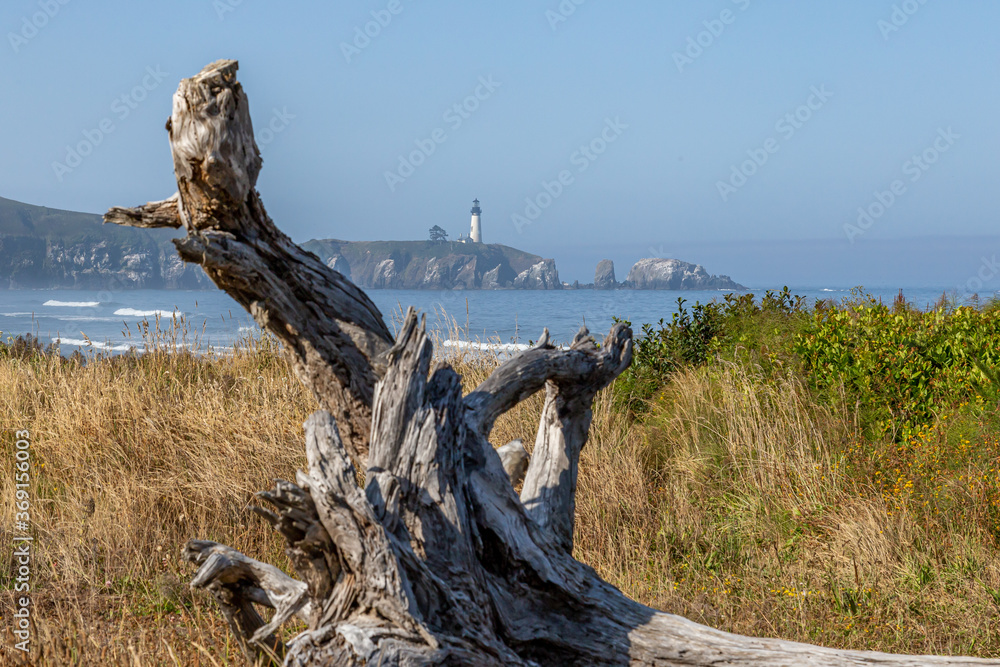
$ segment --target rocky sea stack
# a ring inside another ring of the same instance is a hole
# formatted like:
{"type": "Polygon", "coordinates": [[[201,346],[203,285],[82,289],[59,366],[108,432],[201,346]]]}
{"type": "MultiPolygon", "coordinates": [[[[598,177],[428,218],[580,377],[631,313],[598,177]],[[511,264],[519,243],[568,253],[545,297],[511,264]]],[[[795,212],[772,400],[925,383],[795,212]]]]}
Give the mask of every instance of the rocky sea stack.
{"type": "Polygon", "coordinates": [[[595,270],[594,289],[614,289],[617,285],[613,260],[605,259],[599,262],[595,270]]]}
{"type": "Polygon", "coordinates": [[[623,285],[637,289],[688,290],[706,290],[721,289],[742,290],[747,289],[725,275],[711,275],[701,266],[675,259],[655,258],[640,259],[631,269],[623,285]]]}

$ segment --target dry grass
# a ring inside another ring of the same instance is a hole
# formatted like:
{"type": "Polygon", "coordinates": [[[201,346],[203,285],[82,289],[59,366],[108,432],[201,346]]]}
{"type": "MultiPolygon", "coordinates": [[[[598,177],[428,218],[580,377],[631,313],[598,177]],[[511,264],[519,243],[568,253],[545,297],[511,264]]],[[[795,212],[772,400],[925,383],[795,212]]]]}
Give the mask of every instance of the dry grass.
{"type": "MultiPolygon", "coordinates": [[[[620,413],[609,390],[599,395],[579,481],[576,555],[635,600],[734,632],[889,651],[1000,655],[997,614],[1000,567],[990,538],[975,521],[929,522],[909,505],[862,478],[851,454],[857,443],[849,413],[817,407],[796,377],[766,378],[749,368],[718,364],[677,374],[640,424],[620,413]]],[[[31,429],[33,520],[38,550],[33,560],[35,664],[214,665],[243,664],[212,601],[187,589],[192,570],[178,555],[189,537],[219,540],[263,560],[285,566],[282,542],[247,510],[254,492],[269,487],[274,477],[290,478],[302,463],[301,423],[315,405],[267,341],[243,344],[232,354],[213,358],[161,353],[72,364],[52,359],[0,359],[0,420],[7,429],[0,450],[5,461],[13,461],[13,429],[31,429]]],[[[520,437],[531,446],[542,401],[537,395],[500,419],[494,432],[495,445],[520,437]]],[[[496,365],[497,359],[457,354],[451,360],[471,389],[496,365]]],[[[12,503],[4,503],[0,553],[11,568],[12,503]]],[[[12,582],[3,579],[3,632],[8,632],[12,582]]],[[[13,497],[13,476],[4,474],[0,487],[3,497],[13,497]]]]}
{"type": "Polygon", "coordinates": [[[955,522],[933,524],[906,502],[891,502],[850,463],[851,449],[876,446],[856,441],[850,415],[813,405],[805,387],[794,376],[767,379],[745,367],[720,364],[679,373],[656,400],[649,417],[632,431],[623,433],[606,397],[599,402],[595,432],[581,467],[578,555],[635,600],[735,633],[778,637],[838,647],[908,653],[999,655],[1000,563],[992,537],[973,522],[960,520],[967,510],[953,507],[955,522]]]}
{"type": "MultiPolygon", "coordinates": [[[[290,478],[304,461],[300,424],[315,404],[268,343],[243,345],[232,354],[212,359],[164,352],[70,364],[51,357],[30,361],[9,359],[0,364],[0,420],[6,427],[30,430],[33,456],[32,519],[38,547],[33,563],[37,664],[132,664],[132,651],[152,664],[173,664],[173,655],[183,665],[240,664],[241,659],[212,603],[186,588],[192,569],[180,560],[180,547],[191,537],[213,538],[272,562],[283,563],[283,547],[264,523],[246,511],[254,492],[269,487],[274,477],[290,478]]],[[[2,447],[5,460],[13,461],[13,431],[7,430],[2,447]]],[[[5,529],[2,544],[9,573],[11,534],[5,529]]],[[[13,506],[5,502],[3,527],[13,527],[13,506]]],[[[0,493],[13,497],[13,479],[5,474],[0,493]]],[[[4,607],[9,609],[9,582],[5,582],[4,607]]]]}

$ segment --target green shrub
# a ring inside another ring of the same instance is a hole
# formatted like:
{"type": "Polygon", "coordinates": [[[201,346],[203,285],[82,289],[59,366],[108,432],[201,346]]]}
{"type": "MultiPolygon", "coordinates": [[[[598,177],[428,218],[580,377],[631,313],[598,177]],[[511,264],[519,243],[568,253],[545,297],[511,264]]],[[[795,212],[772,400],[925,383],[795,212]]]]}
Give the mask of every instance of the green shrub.
{"type": "MultiPolygon", "coordinates": [[[[752,293],[726,293],[722,302],[715,301],[705,304],[698,302],[688,310],[685,299],[677,298],[678,310],[667,323],[662,318],[657,325],[643,324],[639,335],[635,338],[633,364],[618,382],[616,395],[627,402],[632,411],[643,411],[645,402],[668,382],[672,374],[681,368],[699,366],[717,357],[732,359],[763,350],[772,357],[791,357],[791,341],[809,316],[804,297],[793,296],[786,286],[780,293],[769,291],[758,301],[752,293]]],[[[758,355],[753,362],[767,361],[758,355]]]]}
{"type": "Polygon", "coordinates": [[[857,402],[864,427],[874,430],[871,435],[891,434],[896,438],[904,438],[915,428],[932,421],[940,409],[952,406],[975,395],[994,392],[990,369],[1000,366],[1000,311],[990,307],[979,309],[963,306],[950,309],[944,306],[925,312],[896,304],[891,308],[869,296],[840,305],[814,309],[810,327],[796,338],[794,347],[815,387],[823,391],[843,384],[849,398],[857,402]]]}

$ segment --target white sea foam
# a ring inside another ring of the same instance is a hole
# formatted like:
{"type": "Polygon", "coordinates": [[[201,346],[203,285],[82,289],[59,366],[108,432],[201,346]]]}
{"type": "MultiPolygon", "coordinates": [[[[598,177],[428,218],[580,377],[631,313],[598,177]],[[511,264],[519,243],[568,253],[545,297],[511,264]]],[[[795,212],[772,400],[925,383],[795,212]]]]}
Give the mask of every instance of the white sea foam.
{"type": "MultiPolygon", "coordinates": [[[[60,345],[75,346],[109,352],[120,352],[133,351],[140,354],[146,351],[145,347],[136,345],[132,343],[123,343],[101,342],[84,339],[54,337],[51,342],[60,345]]],[[[185,349],[195,352],[225,353],[227,349],[210,346],[200,346],[190,343],[173,345],[162,348],[168,351],[185,349]]]]}
{"type": "Polygon", "coordinates": [[[121,344],[115,345],[109,342],[102,343],[91,341],[84,339],[62,338],[52,338],[52,342],[58,345],[67,345],[97,349],[107,351],[128,351],[136,346],[130,345],[121,344]]]}
{"type": "Polygon", "coordinates": [[[73,302],[53,300],[48,300],[42,306],[55,307],[96,307],[100,305],[100,302],[96,301],[78,302],[73,302]]]}
{"type": "Polygon", "coordinates": [[[133,317],[153,317],[157,316],[164,317],[180,317],[182,313],[175,313],[174,311],[160,310],[139,310],[131,308],[122,308],[115,311],[114,315],[118,316],[133,317]]]}

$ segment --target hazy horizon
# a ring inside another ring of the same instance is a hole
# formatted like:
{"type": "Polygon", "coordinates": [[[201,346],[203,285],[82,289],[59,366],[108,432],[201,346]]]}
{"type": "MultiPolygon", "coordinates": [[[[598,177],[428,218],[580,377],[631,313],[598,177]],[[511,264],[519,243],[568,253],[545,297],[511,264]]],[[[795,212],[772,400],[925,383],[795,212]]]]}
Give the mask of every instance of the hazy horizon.
{"type": "Polygon", "coordinates": [[[467,231],[472,198],[482,201],[484,239],[556,259],[563,280],[590,282],[597,259],[613,258],[620,280],[637,258],[675,256],[748,285],[961,285],[978,278],[984,292],[1000,288],[992,262],[1000,240],[990,220],[1000,198],[993,184],[1000,82],[995,74],[1000,48],[992,34],[1000,7],[982,0],[953,5],[915,0],[825,5],[725,0],[678,6],[643,1],[624,6],[586,0],[547,1],[532,7],[385,0],[345,6],[280,6],[233,0],[185,0],[162,7],[114,1],[96,7],[66,0],[14,1],[1,7],[5,84],[15,99],[0,109],[7,159],[0,168],[4,197],[37,205],[97,213],[168,196],[176,189],[164,126],[178,82],[218,58],[237,58],[265,164],[258,185],[272,218],[297,241],[334,237],[349,240],[422,239],[435,223],[455,237],[467,231]]]}

